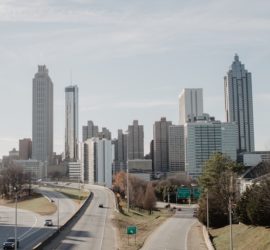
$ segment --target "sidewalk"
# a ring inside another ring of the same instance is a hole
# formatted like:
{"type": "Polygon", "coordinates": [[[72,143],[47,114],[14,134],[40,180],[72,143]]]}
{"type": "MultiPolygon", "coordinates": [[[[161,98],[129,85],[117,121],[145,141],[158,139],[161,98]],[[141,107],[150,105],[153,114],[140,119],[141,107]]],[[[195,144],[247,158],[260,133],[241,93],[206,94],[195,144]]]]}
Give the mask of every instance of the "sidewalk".
{"type": "Polygon", "coordinates": [[[203,233],[203,228],[201,224],[197,221],[197,222],[193,224],[188,234],[187,245],[187,250],[208,250],[208,249],[205,243],[203,233]]]}

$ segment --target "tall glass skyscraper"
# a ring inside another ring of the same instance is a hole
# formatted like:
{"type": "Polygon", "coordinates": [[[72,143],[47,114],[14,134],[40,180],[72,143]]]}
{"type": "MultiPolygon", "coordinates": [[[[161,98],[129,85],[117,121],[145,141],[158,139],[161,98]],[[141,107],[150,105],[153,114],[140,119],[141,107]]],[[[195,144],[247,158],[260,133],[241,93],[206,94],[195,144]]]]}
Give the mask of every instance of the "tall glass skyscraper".
{"type": "Polygon", "coordinates": [[[230,69],[224,79],[225,102],[225,106],[226,118],[227,122],[236,122],[238,127],[238,153],[243,152],[250,152],[254,151],[254,130],[253,109],[252,82],[251,73],[246,70],[244,64],[241,63],[237,54],[236,54],[233,62],[230,69]]]}
{"type": "Polygon", "coordinates": [[[75,84],[75,86],[69,86],[65,88],[65,159],[69,161],[77,161],[78,159],[78,88],[75,84]]]}
{"type": "Polygon", "coordinates": [[[33,80],[33,88],[32,127],[32,157],[33,159],[49,163],[52,159],[53,151],[53,84],[49,76],[48,71],[45,65],[38,65],[38,71],[33,80]]]}

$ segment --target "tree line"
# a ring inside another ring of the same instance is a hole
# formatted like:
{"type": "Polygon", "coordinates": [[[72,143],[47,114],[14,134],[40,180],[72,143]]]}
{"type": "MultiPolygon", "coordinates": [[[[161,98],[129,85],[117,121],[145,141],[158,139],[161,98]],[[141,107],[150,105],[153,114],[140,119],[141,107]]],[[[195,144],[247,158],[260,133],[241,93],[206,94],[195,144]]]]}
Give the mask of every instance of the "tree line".
{"type": "Polygon", "coordinates": [[[21,196],[23,192],[24,195],[31,195],[32,183],[32,177],[31,173],[27,172],[24,172],[22,167],[17,166],[13,164],[12,164],[7,167],[1,170],[0,173],[0,192],[1,198],[7,199],[11,199],[15,197],[15,194],[20,192],[21,196]]]}
{"type": "Polygon", "coordinates": [[[229,203],[231,202],[232,206],[233,222],[236,223],[242,222],[242,223],[255,225],[270,226],[270,180],[265,180],[255,183],[242,194],[240,192],[238,181],[239,176],[243,173],[244,169],[242,165],[238,164],[220,153],[214,155],[205,163],[202,176],[199,178],[199,182],[202,192],[199,203],[198,219],[206,225],[207,215],[207,194],[208,196],[209,220],[209,227],[221,227],[229,224],[229,203]]]}

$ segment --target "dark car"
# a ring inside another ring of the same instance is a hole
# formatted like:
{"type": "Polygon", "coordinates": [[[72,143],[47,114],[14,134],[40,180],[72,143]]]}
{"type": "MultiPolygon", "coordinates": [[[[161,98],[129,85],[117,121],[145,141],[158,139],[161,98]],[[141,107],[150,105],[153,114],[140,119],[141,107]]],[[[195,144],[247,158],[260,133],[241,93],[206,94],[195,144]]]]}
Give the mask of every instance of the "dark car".
{"type": "Polygon", "coordinates": [[[51,219],[46,219],[44,223],[44,226],[53,226],[53,223],[51,219]]]}
{"type": "MultiPolygon", "coordinates": [[[[3,244],[3,249],[15,249],[15,238],[13,237],[9,237],[3,244]]],[[[17,248],[19,248],[19,242],[17,239],[17,248]]]]}
{"type": "Polygon", "coordinates": [[[99,204],[99,207],[102,208],[104,207],[103,204],[99,204]]]}

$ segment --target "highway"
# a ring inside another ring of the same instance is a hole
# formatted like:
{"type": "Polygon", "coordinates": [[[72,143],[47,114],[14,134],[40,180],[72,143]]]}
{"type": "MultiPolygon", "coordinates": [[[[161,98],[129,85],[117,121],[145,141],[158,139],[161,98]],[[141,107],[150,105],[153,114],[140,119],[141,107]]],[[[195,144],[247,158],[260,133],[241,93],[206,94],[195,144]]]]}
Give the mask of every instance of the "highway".
{"type": "Polygon", "coordinates": [[[93,198],[90,204],[86,210],[73,227],[69,228],[52,241],[49,246],[48,246],[43,249],[54,249],[63,250],[80,249],[103,250],[112,250],[117,249],[116,231],[111,222],[111,218],[112,214],[115,209],[115,199],[113,193],[108,189],[100,186],[90,185],[85,185],[85,188],[89,189],[93,194],[93,198]],[[103,204],[103,208],[99,207],[99,204],[103,204]]]}
{"type": "Polygon", "coordinates": [[[180,211],[176,211],[175,215],[168,219],[155,230],[147,239],[144,245],[140,250],[163,250],[165,249],[170,250],[187,250],[187,239],[188,233],[191,227],[197,220],[193,217],[193,208],[185,207],[180,211]]]}
{"type": "MultiPolygon", "coordinates": [[[[20,243],[20,249],[31,249],[37,244],[44,239],[54,231],[58,229],[56,227],[58,220],[58,211],[52,215],[48,216],[43,216],[26,210],[18,209],[17,214],[18,221],[17,232],[18,239],[20,243]],[[44,227],[44,219],[52,219],[55,226],[53,227],[44,227]]],[[[62,224],[72,216],[76,210],[76,204],[71,200],[62,194],[60,193],[44,189],[40,190],[40,192],[47,196],[49,200],[54,200],[57,207],[58,203],[59,198],[59,224],[62,224]]],[[[3,206],[0,206],[0,249],[2,249],[2,245],[5,240],[9,237],[14,237],[15,231],[15,209],[3,206]]]]}

